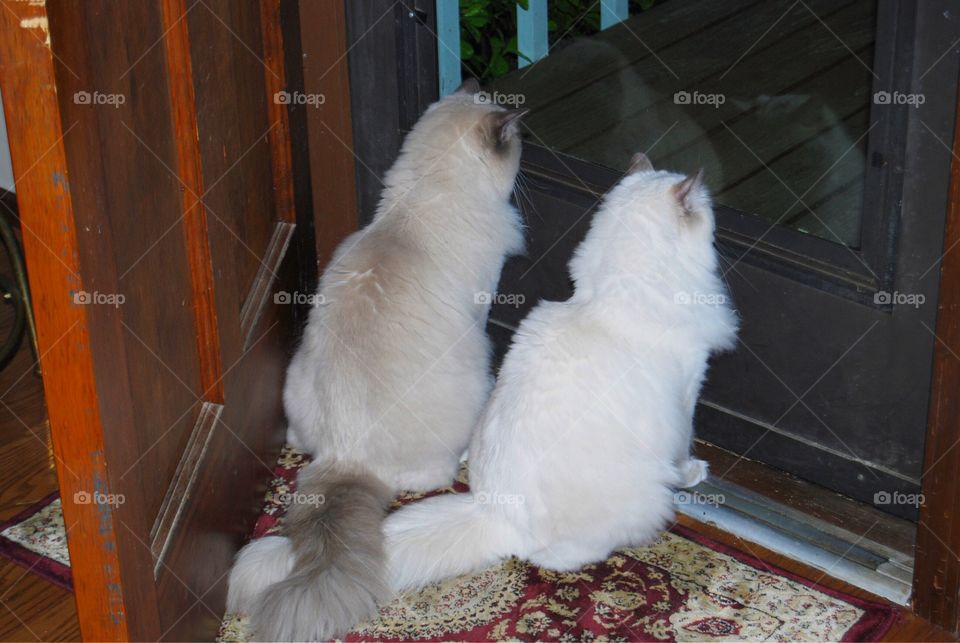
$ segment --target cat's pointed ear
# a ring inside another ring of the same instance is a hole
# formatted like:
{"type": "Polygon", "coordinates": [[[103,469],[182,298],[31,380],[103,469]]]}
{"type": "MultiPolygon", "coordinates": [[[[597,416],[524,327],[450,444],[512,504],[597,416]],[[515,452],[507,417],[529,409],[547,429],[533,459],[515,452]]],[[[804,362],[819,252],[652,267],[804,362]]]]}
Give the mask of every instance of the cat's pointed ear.
{"type": "Polygon", "coordinates": [[[627,174],[632,174],[645,171],[651,171],[654,169],[652,163],[645,153],[639,152],[633,155],[627,174]]]}
{"type": "Polygon", "coordinates": [[[700,168],[695,175],[690,175],[680,182],[674,185],[672,189],[675,197],[685,211],[691,210],[690,203],[690,197],[703,183],[704,170],[700,168]]]}
{"type": "Polygon", "coordinates": [[[478,79],[471,77],[467,77],[453,93],[458,94],[466,94],[470,95],[477,94],[480,90],[480,85],[478,79]]]}
{"type": "Polygon", "coordinates": [[[530,111],[528,108],[521,108],[502,111],[492,112],[490,116],[492,140],[499,145],[504,143],[514,136],[519,128],[520,119],[530,111]]]}

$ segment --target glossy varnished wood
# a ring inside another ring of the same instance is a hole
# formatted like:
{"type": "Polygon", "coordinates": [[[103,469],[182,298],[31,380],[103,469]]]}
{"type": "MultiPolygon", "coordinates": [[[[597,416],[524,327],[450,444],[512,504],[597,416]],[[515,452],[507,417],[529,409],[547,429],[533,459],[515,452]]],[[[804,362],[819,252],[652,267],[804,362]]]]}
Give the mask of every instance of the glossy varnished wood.
{"type": "Polygon", "coordinates": [[[960,449],[956,448],[960,438],[960,336],[960,247],[960,170],[960,126],[957,126],[953,143],[954,157],[951,169],[950,203],[947,218],[941,274],[933,374],[922,484],[926,502],[921,511],[917,540],[916,570],[914,588],[917,613],[954,632],[960,631],[960,511],[960,449]]]}
{"type": "Polygon", "coordinates": [[[213,288],[213,268],[209,250],[209,227],[202,196],[205,192],[198,146],[193,72],[190,57],[189,36],[184,18],[188,9],[185,0],[164,0],[162,4],[163,26],[165,35],[163,42],[169,79],[172,118],[176,141],[176,154],[178,178],[183,185],[182,196],[183,235],[190,263],[192,298],[197,327],[196,337],[203,397],[210,402],[223,403],[223,393],[219,338],[213,288]]]}
{"type": "Polygon", "coordinates": [[[321,265],[327,264],[337,244],[358,227],[356,180],[356,171],[369,172],[367,164],[356,165],[353,138],[353,117],[350,97],[345,6],[340,1],[320,2],[300,0],[301,44],[304,56],[303,73],[304,90],[307,95],[324,96],[323,104],[305,109],[309,139],[312,192],[316,224],[317,257],[321,265]]]}
{"type": "MultiPolygon", "coordinates": [[[[287,107],[274,99],[286,79],[303,76],[285,49],[279,19],[285,3],[160,0],[125,4],[94,0],[82,3],[20,3],[2,19],[3,91],[15,130],[11,142],[26,235],[26,254],[34,292],[54,441],[76,581],[79,620],[85,638],[100,640],[206,639],[214,635],[223,609],[226,576],[233,554],[250,531],[284,433],[279,392],[291,340],[291,306],[275,303],[274,290],[295,290],[300,275],[315,272],[315,266],[298,266],[290,247],[316,247],[311,226],[298,226],[311,212],[293,211],[305,200],[295,187],[287,107]],[[82,291],[124,295],[119,306],[76,306],[71,294],[82,291]],[[120,506],[79,505],[72,501],[76,490],[122,494],[120,506]],[[85,92],[122,96],[116,107],[76,99],[85,92]],[[109,33],[111,47],[89,46],[109,33]]],[[[353,185],[321,183],[329,195],[353,185]]],[[[355,210],[338,215],[356,221],[355,210]]]]}
{"type": "MultiPolygon", "coordinates": [[[[70,463],[58,469],[60,490],[69,497],[77,491],[99,489],[109,493],[117,491],[108,478],[101,412],[95,380],[89,308],[73,305],[69,294],[90,285],[82,280],[71,179],[64,140],[73,123],[63,121],[57,89],[57,65],[51,48],[47,7],[37,3],[16,3],[0,16],[0,70],[17,191],[35,309],[42,313],[42,323],[38,323],[38,340],[48,374],[44,382],[48,398],[56,400],[49,409],[52,426],[70,427],[70,431],[54,432],[54,453],[59,462],[70,463]]],[[[121,568],[136,564],[118,544],[116,517],[91,504],[65,503],[64,514],[74,536],[70,543],[75,572],[78,608],[84,615],[83,634],[88,639],[117,640],[140,637],[149,630],[129,627],[121,568]]],[[[150,622],[149,612],[140,623],[150,622]]]]}

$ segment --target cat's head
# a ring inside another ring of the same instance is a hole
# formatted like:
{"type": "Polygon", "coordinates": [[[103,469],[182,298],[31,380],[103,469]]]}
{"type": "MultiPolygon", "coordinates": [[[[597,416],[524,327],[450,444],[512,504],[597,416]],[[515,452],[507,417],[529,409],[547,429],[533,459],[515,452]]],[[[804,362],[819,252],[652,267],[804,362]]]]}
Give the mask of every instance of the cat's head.
{"type": "Polygon", "coordinates": [[[627,173],[605,198],[603,206],[594,218],[590,232],[571,263],[571,272],[578,285],[597,285],[601,282],[634,277],[652,285],[676,286],[693,272],[713,272],[716,260],[714,241],[715,222],[710,196],[704,183],[702,170],[691,176],[655,169],[645,154],[636,154],[627,173]]]}
{"type": "Polygon", "coordinates": [[[629,171],[606,197],[607,209],[613,210],[615,218],[621,219],[619,224],[638,244],[654,250],[653,254],[671,256],[687,253],[701,253],[713,245],[715,222],[711,199],[705,183],[703,169],[692,175],[687,175],[655,169],[645,153],[634,154],[629,171]]]}
{"type": "Polygon", "coordinates": [[[521,151],[520,120],[528,109],[507,109],[492,103],[488,94],[484,93],[475,79],[468,79],[455,91],[431,105],[414,127],[404,144],[404,153],[422,173],[435,176],[443,175],[444,179],[474,190],[492,190],[498,197],[509,198],[519,169],[521,151]]]}

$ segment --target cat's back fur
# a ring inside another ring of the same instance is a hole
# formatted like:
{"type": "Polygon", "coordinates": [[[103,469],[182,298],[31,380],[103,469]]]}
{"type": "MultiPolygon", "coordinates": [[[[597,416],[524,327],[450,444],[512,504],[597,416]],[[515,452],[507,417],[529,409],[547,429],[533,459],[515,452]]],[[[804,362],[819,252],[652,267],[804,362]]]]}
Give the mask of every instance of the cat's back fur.
{"type": "Polygon", "coordinates": [[[493,384],[490,369],[491,346],[485,332],[491,292],[495,290],[505,257],[523,249],[521,218],[509,201],[519,164],[518,114],[474,100],[475,84],[432,105],[406,138],[398,159],[385,178],[383,195],[372,223],[342,242],[324,271],[301,343],[289,366],[284,391],[289,443],[314,455],[314,461],[299,473],[296,498],[324,498],[316,507],[291,506],[284,536],[254,540],[239,553],[229,580],[228,609],[250,613],[255,635],[266,640],[328,638],[342,635],[389,596],[381,529],[386,500],[400,489],[425,490],[449,484],[493,384]]]}
{"type": "Polygon", "coordinates": [[[407,588],[480,567],[513,554],[550,569],[571,570],[605,558],[614,548],[650,542],[673,516],[673,489],[694,484],[705,476],[705,464],[689,457],[694,405],[712,352],[732,347],[738,323],[717,269],[712,208],[700,178],[654,171],[645,163],[610,192],[570,265],[576,291],[569,301],[541,303],[521,324],[499,374],[496,387],[470,447],[471,502],[438,496],[392,514],[386,521],[387,547],[395,587],[407,588]],[[484,541],[470,536],[454,548],[441,545],[456,512],[462,534],[486,534],[484,541]]]}
{"type": "Polygon", "coordinates": [[[483,294],[494,292],[505,257],[523,249],[521,218],[508,200],[518,166],[518,141],[509,140],[491,151],[489,138],[497,133],[483,123],[504,111],[474,102],[471,95],[455,95],[431,107],[405,141],[403,151],[386,178],[382,199],[372,224],[344,240],[324,274],[319,290],[319,305],[312,310],[302,344],[290,366],[284,394],[291,443],[323,459],[358,462],[395,489],[426,489],[444,484],[454,475],[458,457],[467,445],[469,433],[493,384],[489,373],[490,345],[484,329],[489,307],[483,294]]]}

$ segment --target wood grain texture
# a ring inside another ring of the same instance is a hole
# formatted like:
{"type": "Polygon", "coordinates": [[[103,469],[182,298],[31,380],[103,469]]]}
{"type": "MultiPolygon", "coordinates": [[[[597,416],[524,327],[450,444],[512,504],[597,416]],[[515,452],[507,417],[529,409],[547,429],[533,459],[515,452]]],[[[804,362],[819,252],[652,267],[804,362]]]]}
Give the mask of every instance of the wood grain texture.
{"type": "Polygon", "coordinates": [[[268,101],[267,105],[268,117],[271,127],[269,133],[269,143],[273,169],[273,188],[278,220],[295,224],[296,218],[289,110],[289,103],[281,100],[281,96],[289,96],[293,93],[287,89],[286,79],[283,32],[281,22],[281,0],[261,0],[261,31],[263,43],[264,76],[268,101]]]}
{"type": "Polygon", "coordinates": [[[223,611],[225,578],[235,551],[250,530],[284,433],[279,389],[289,351],[291,306],[265,305],[274,289],[294,290],[299,268],[286,252],[287,242],[304,244],[290,220],[290,193],[277,195],[277,177],[289,182],[289,166],[272,146],[290,143],[271,134],[280,126],[271,120],[272,99],[265,78],[277,73],[264,60],[264,39],[278,44],[257,3],[166,1],[127,3],[93,1],[51,4],[49,17],[38,4],[18,3],[19,15],[3,14],[3,89],[18,129],[12,143],[27,241],[26,248],[44,357],[56,453],[65,463],[59,474],[74,563],[79,617],[84,637],[99,640],[199,640],[213,637],[223,611]],[[70,294],[81,291],[126,295],[119,306],[75,306],[70,294]],[[117,506],[74,503],[76,491],[122,494],[126,502],[117,506]],[[124,97],[116,107],[76,99],[85,92],[124,97]],[[257,313],[240,319],[244,302],[256,283],[257,313]],[[219,416],[202,415],[212,398],[225,401],[219,416]],[[113,34],[109,47],[90,46],[103,33],[113,34]]]}
{"type": "Polygon", "coordinates": [[[922,484],[925,503],[921,508],[917,539],[914,590],[914,601],[916,613],[955,633],[960,631],[960,505],[960,448],[956,448],[960,438],[960,328],[960,247],[960,170],[960,109],[958,109],[953,145],[954,155],[951,168],[951,180],[940,284],[934,362],[922,484]]]}
{"type": "Polygon", "coordinates": [[[158,576],[165,561],[166,552],[186,506],[192,498],[200,468],[223,409],[222,405],[207,402],[203,405],[172,483],[168,489],[164,502],[151,530],[151,550],[155,559],[154,574],[158,576]]]}
{"type": "Polygon", "coordinates": [[[337,0],[322,2],[300,0],[301,44],[304,57],[303,72],[304,90],[307,95],[322,95],[325,99],[321,105],[306,110],[310,155],[310,165],[318,260],[321,268],[329,261],[337,245],[359,226],[356,185],[357,162],[354,154],[352,109],[350,95],[350,75],[348,70],[346,19],[344,3],[337,0]]]}
{"type": "MultiPolygon", "coordinates": [[[[240,317],[240,325],[244,340],[244,349],[248,349],[255,340],[259,322],[264,316],[266,307],[272,304],[277,304],[279,300],[272,300],[276,280],[282,266],[287,259],[287,252],[296,229],[296,224],[284,222],[276,222],[273,234],[261,260],[261,265],[241,308],[240,317]]],[[[291,293],[284,293],[289,297],[291,293]]]]}
{"type": "Polygon", "coordinates": [[[223,389],[219,339],[213,287],[213,269],[210,254],[207,214],[202,198],[205,191],[198,142],[198,129],[189,36],[185,17],[187,10],[186,0],[162,0],[164,38],[163,43],[166,56],[170,90],[171,113],[176,140],[177,170],[182,187],[182,228],[189,259],[193,306],[197,329],[196,335],[201,384],[205,399],[215,403],[223,404],[223,389]]]}
{"type": "MultiPolygon", "coordinates": [[[[38,325],[38,339],[47,375],[44,382],[52,426],[71,427],[54,433],[54,454],[62,465],[58,471],[62,494],[93,490],[113,492],[107,473],[89,330],[88,308],[72,304],[70,293],[83,290],[67,155],[63,140],[66,134],[57,94],[56,63],[50,44],[47,7],[33,3],[15,3],[0,15],[0,81],[4,90],[11,153],[17,184],[19,210],[25,233],[24,244],[35,308],[43,312],[43,323],[38,325]],[[22,110],[19,105],[30,105],[30,110],[22,110]]],[[[93,504],[64,503],[64,519],[78,537],[70,540],[78,608],[84,616],[80,627],[87,640],[124,640],[148,633],[144,630],[130,628],[121,576],[121,552],[117,545],[115,516],[93,504]]]]}

